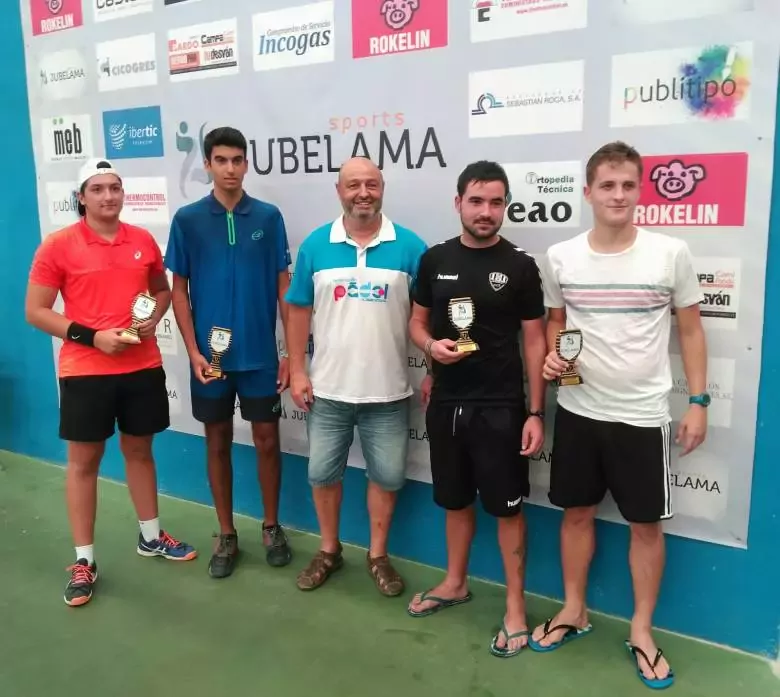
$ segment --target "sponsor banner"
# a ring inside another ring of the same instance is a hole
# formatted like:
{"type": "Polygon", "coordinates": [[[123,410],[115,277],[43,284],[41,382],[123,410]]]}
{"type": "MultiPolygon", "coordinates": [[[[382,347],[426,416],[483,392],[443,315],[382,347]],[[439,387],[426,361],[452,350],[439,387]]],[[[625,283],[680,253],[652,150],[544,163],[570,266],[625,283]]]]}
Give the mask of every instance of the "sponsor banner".
{"type": "Polygon", "coordinates": [[[469,138],[491,138],[510,135],[525,135],[581,131],[583,123],[584,60],[500,69],[469,73],[469,138]]]}
{"type": "Polygon", "coordinates": [[[529,0],[519,3],[515,0],[473,0],[471,13],[471,42],[480,42],[585,28],[587,24],[588,0],[529,0]]]}
{"type": "Polygon", "coordinates": [[[253,64],[256,71],[271,70],[313,64],[331,62],[335,59],[334,26],[334,5],[332,1],[327,1],[281,10],[260,13],[253,16],[253,64]]]}
{"type": "Polygon", "coordinates": [[[704,298],[700,306],[700,312],[706,329],[716,329],[737,330],[738,324],[741,277],[741,259],[734,258],[695,257],[694,264],[704,298]]]}
{"type": "Polygon", "coordinates": [[[36,36],[49,34],[83,26],[82,0],[30,0],[30,8],[32,24],[32,35],[36,36]]]}
{"type": "MultiPolygon", "coordinates": [[[[707,385],[705,391],[710,394],[712,401],[707,410],[709,427],[717,427],[730,428],[732,421],[732,406],[734,395],[735,361],[731,359],[713,357],[709,357],[707,368],[707,385]]],[[[670,358],[671,362],[673,381],[670,403],[673,420],[678,423],[689,407],[688,400],[689,395],[688,384],[683,368],[681,355],[671,354],[670,358]]]]}
{"type": "Polygon", "coordinates": [[[239,60],[237,36],[237,20],[233,18],[220,21],[174,29],[168,32],[168,64],[170,80],[174,82],[239,74],[239,60]]]}
{"type": "Polygon", "coordinates": [[[76,191],[75,182],[47,182],[45,186],[49,222],[59,229],[75,223],[79,220],[77,205],[78,199],[76,191]]]}
{"type": "Polygon", "coordinates": [[[100,22],[135,15],[153,11],[154,0],[90,0],[93,6],[94,18],[96,22],[100,22]]]}
{"type": "Polygon", "coordinates": [[[684,457],[676,458],[672,464],[670,481],[672,486],[672,510],[676,517],[680,516],[717,523],[726,517],[729,500],[729,465],[715,454],[698,448],[684,457]]]}
{"type": "Polygon", "coordinates": [[[653,126],[699,122],[706,123],[749,120],[752,93],[753,43],[746,41],[732,44],[710,44],[667,50],[618,55],[612,57],[612,78],[610,102],[610,126],[617,127],[653,126]]]}
{"type": "Polygon", "coordinates": [[[510,227],[545,227],[558,228],[579,227],[581,212],[583,179],[581,161],[568,161],[567,162],[517,163],[503,164],[510,183],[509,199],[505,212],[504,225],[510,227]]]}
{"type": "Polygon", "coordinates": [[[150,225],[158,225],[165,226],[169,225],[170,221],[167,181],[166,177],[128,177],[123,179],[123,185],[125,196],[121,219],[128,223],[141,226],[150,225]]]}
{"type": "Polygon", "coordinates": [[[45,99],[52,100],[74,99],[83,96],[86,90],[88,75],[87,67],[83,54],[78,49],[70,48],[42,55],[38,64],[41,96],[45,99]]]}
{"type": "Polygon", "coordinates": [[[354,58],[365,58],[400,53],[417,52],[448,46],[448,0],[426,0],[422,3],[418,0],[352,0],[352,53],[354,58]]]}
{"type": "Polygon", "coordinates": [[[96,44],[98,67],[98,91],[104,92],[157,85],[157,73],[155,33],[150,33],[96,44]]]}
{"type": "Polygon", "coordinates": [[[678,227],[743,226],[745,222],[745,204],[747,187],[748,153],[720,153],[714,154],[643,156],[643,189],[635,214],[634,223],[643,227],[664,226],[678,227]]]}
{"type": "MultiPolygon", "coordinates": [[[[174,315],[172,306],[171,304],[157,325],[156,330],[156,338],[159,349],[163,355],[174,356],[178,355],[178,344],[177,335],[179,334],[174,315]]],[[[173,274],[166,269],[165,273],[170,287],[173,285],[173,274]]],[[[161,253],[164,259],[165,253],[165,246],[158,241],[161,253]]]]}
{"type": "Polygon", "coordinates": [[[687,19],[694,19],[721,14],[751,11],[755,9],[755,0],[608,0],[611,4],[611,14],[614,20],[620,24],[651,23],[677,21],[687,19]]]}
{"type": "Polygon", "coordinates": [[[160,106],[147,106],[120,110],[103,112],[103,126],[106,157],[110,159],[122,159],[160,157],[164,157],[163,137],[160,106]]]}
{"type": "Polygon", "coordinates": [[[175,371],[166,369],[166,387],[168,396],[170,415],[175,416],[181,415],[183,410],[182,403],[183,396],[181,393],[181,385],[175,371]]]}
{"type": "Polygon", "coordinates": [[[164,4],[165,6],[172,5],[176,5],[184,3],[192,3],[200,1],[198,0],[164,0],[164,4]]]}
{"type": "Polygon", "coordinates": [[[69,162],[85,160],[93,156],[94,151],[93,142],[91,116],[86,114],[53,117],[42,120],[41,126],[43,158],[46,163],[69,162]]]}

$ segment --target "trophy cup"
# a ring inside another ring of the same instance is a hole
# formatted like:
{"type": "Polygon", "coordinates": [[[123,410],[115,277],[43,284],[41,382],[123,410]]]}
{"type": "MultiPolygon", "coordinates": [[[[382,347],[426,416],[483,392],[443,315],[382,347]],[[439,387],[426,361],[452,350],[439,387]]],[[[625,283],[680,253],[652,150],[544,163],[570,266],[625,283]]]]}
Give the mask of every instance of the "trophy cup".
{"type": "Polygon", "coordinates": [[[153,315],[157,306],[157,301],[154,297],[141,293],[135,297],[131,306],[131,313],[132,321],[131,326],[121,332],[122,338],[129,339],[136,342],[141,342],[138,330],[139,325],[149,320],[153,315]]]}
{"type": "Polygon", "coordinates": [[[228,351],[232,337],[232,333],[229,329],[218,327],[213,327],[209,335],[209,346],[212,355],[210,367],[205,372],[206,376],[220,379],[224,379],[225,375],[220,365],[221,357],[228,351]]]}
{"type": "Polygon", "coordinates": [[[567,369],[563,371],[557,379],[558,386],[571,386],[583,384],[582,378],[573,366],[575,360],[581,352],[583,343],[582,331],[578,329],[571,329],[569,330],[560,330],[556,338],[556,352],[559,358],[569,364],[567,369]]]}
{"type": "Polygon", "coordinates": [[[473,299],[467,297],[453,298],[449,300],[449,317],[452,324],[460,332],[460,337],[456,342],[456,351],[463,353],[468,353],[479,350],[479,345],[468,335],[468,329],[473,325],[475,312],[473,299]]]}

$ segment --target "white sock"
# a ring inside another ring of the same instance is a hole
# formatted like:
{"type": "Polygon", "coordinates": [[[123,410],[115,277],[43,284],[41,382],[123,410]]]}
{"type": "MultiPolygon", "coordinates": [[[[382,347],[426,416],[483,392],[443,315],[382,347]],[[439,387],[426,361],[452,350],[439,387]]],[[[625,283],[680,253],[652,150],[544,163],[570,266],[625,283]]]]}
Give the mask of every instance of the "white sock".
{"type": "Polygon", "coordinates": [[[151,542],[157,540],[160,535],[160,526],[159,517],[148,521],[139,521],[141,534],[146,542],[151,542]]]}
{"type": "Polygon", "coordinates": [[[94,563],[94,544],[83,546],[78,546],[75,548],[76,556],[76,560],[85,559],[88,563],[90,565],[94,563]]]}

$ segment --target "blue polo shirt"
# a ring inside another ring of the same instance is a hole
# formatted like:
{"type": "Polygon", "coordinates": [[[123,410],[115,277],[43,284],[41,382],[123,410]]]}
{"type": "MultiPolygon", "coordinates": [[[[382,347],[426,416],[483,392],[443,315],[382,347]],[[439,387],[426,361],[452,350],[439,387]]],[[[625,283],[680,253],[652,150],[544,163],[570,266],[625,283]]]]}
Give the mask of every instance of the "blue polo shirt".
{"type": "Polygon", "coordinates": [[[315,396],[350,403],[389,402],[409,397],[412,393],[409,371],[409,349],[408,326],[411,310],[411,298],[420,260],[428,246],[415,232],[394,223],[383,215],[381,227],[376,237],[362,249],[349,237],[340,218],[313,231],[299,248],[291,284],[285,298],[288,304],[313,308],[312,331],[314,349],[309,374],[315,396]]]}
{"type": "Polygon", "coordinates": [[[231,213],[212,194],[179,209],[173,217],[164,263],[172,273],[189,279],[189,290],[196,340],[200,351],[208,360],[212,354],[207,343],[210,331],[214,325],[232,330],[232,343],[221,361],[225,371],[278,370],[278,355],[276,337],[279,274],[288,271],[291,260],[284,221],[281,212],[276,206],[253,198],[245,193],[231,213]]]}

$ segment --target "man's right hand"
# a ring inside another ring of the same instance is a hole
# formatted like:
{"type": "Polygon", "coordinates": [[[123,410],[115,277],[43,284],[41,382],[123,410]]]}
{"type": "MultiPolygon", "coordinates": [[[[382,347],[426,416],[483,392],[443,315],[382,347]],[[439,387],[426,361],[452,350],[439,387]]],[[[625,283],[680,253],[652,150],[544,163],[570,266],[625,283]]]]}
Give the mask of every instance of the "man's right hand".
{"type": "Polygon", "coordinates": [[[569,366],[569,364],[561,359],[558,355],[556,351],[552,351],[546,356],[543,368],[543,376],[545,380],[552,381],[561,375],[569,366]]]}
{"type": "Polygon", "coordinates": [[[140,339],[135,339],[123,337],[122,334],[125,330],[124,328],[116,328],[112,329],[96,331],[94,338],[94,346],[103,352],[109,355],[115,355],[125,350],[128,346],[140,344],[140,339]]]}
{"type": "Polygon", "coordinates": [[[430,349],[430,353],[433,359],[442,364],[446,365],[455,363],[461,360],[469,354],[456,351],[456,341],[446,338],[432,342],[430,349]]]}
{"type": "Polygon", "coordinates": [[[314,399],[311,383],[308,376],[305,372],[296,372],[291,375],[290,384],[290,390],[292,398],[297,407],[305,412],[309,411],[310,405],[314,399]]]}
{"type": "Polygon", "coordinates": [[[198,353],[190,357],[190,360],[194,374],[201,383],[207,384],[220,378],[210,377],[206,375],[206,370],[210,369],[210,363],[202,354],[198,353]]]}

